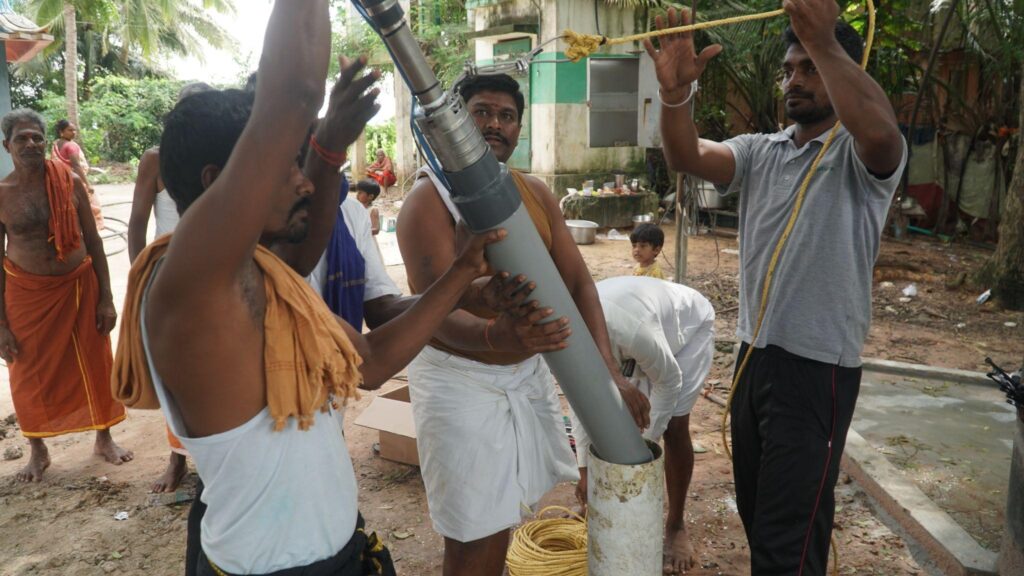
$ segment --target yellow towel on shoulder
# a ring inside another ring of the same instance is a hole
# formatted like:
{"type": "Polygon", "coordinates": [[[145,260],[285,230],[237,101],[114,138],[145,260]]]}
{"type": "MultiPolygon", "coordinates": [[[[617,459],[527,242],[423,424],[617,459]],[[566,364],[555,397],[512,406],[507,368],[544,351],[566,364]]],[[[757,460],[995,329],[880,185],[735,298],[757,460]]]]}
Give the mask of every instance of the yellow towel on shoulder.
{"type": "MultiPolygon", "coordinates": [[[[334,316],[319,297],[300,276],[268,249],[258,246],[254,256],[257,266],[264,272],[266,297],[264,359],[268,406],[277,431],[282,429],[289,417],[297,418],[300,429],[306,429],[312,424],[316,410],[325,410],[331,394],[338,399],[357,398],[361,377],[358,368],[362,360],[334,316]]],[[[114,396],[128,407],[146,409],[159,409],[159,402],[152,384],[141,336],[140,309],[143,291],[156,264],[166,251],[171,235],[156,240],[140,254],[130,271],[111,383],[114,396]]]]}

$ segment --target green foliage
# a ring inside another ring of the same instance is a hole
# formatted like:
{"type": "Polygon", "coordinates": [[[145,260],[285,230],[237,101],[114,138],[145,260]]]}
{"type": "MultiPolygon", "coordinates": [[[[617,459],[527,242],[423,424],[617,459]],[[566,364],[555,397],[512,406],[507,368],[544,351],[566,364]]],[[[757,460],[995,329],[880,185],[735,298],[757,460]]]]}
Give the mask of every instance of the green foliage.
{"type": "MultiPolygon", "coordinates": [[[[102,160],[120,162],[129,162],[139,157],[147,149],[159,143],[164,116],[173,108],[182,82],[163,79],[134,79],[110,76],[96,80],[91,100],[82,103],[79,111],[81,126],[81,143],[92,163],[102,160]]],[[[51,128],[56,121],[65,117],[64,96],[47,91],[36,107],[43,115],[51,128]]]]}
{"type": "MultiPolygon", "coordinates": [[[[923,71],[913,58],[927,49],[926,41],[929,28],[928,3],[921,0],[891,0],[885,4],[884,9],[876,9],[876,27],[873,47],[867,71],[894,101],[898,100],[901,94],[917,92],[923,71]]],[[[846,1],[842,16],[864,37],[867,35],[868,23],[864,2],[859,0],[846,1]]]]}
{"type": "Polygon", "coordinates": [[[615,8],[626,9],[635,9],[659,7],[663,4],[663,0],[604,0],[605,4],[615,8]]]}
{"type": "Polygon", "coordinates": [[[473,49],[466,35],[471,31],[468,25],[465,4],[459,0],[421,0],[410,7],[410,19],[414,24],[414,32],[435,72],[442,84],[448,86],[460,75],[466,61],[473,58],[473,49]]]}
{"type": "MultiPolygon", "coordinates": [[[[697,50],[712,44],[721,44],[725,49],[709,66],[701,78],[701,89],[704,95],[695,114],[708,137],[723,138],[734,132],[775,132],[778,128],[779,93],[777,83],[785,48],[781,39],[781,32],[788,21],[784,18],[773,18],[708,29],[696,34],[697,50]],[[744,117],[746,126],[726,126],[727,106],[744,117]],[[744,106],[736,107],[729,100],[728,95],[737,96],[744,106]]],[[[710,21],[738,15],[770,11],[778,7],[778,0],[724,0],[698,9],[697,21],[710,21]]],[[[664,13],[663,9],[652,10],[651,18],[664,13]]]]}
{"type": "MultiPolygon", "coordinates": [[[[462,70],[465,61],[472,58],[472,47],[465,35],[470,31],[467,21],[465,4],[458,0],[420,0],[413,3],[406,17],[429,62],[442,83],[448,85],[458,77],[462,70]]],[[[385,47],[375,32],[359,17],[346,11],[339,0],[332,3],[338,10],[337,24],[333,42],[335,52],[349,56],[368,54],[371,65],[388,70],[394,70],[393,65],[385,47]]],[[[332,63],[331,74],[337,74],[337,63],[332,63]]]]}
{"type": "MultiPolygon", "coordinates": [[[[366,55],[370,64],[375,67],[384,70],[393,70],[393,64],[380,37],[356,14],[348,10],[349,0],[338,0],[331,3],[336,8],[336,17],[334,21],[334,32],[332,36],[332,53],[353,57],[360,55],[366,55]]],[[[332,59],[329,72],[329,76],[333,78],[339,73],[339,67],[336,59],[332,59]]]]}
{"type": "Polygon", "coordinates": [[[370,163],[375,160],[376,150],[383,149],[389,158],[394,158],[396,151],[396,130],[394,122],[381,125],[368,125],[365,130],[366,140],[366,149],[370,163]]]}
{"type": "Polygon", "coordinates": [[[80,34],[95,35],[100,40],[102,53],[113,52],[124,60],[130,55],[140,56],[149,64],[159,55],[165,56],[169,53],[181,55],[200,54],[206,49],[228,47],[231,42],[227,34],[210,17],[210,13],[234,14],[234,0],[26,0],[21,2],[27,14],[40,24],[51,24],[55,36],[54,49],[59,50],[64,44],[63,22],[61,15],[65,4],[75,5],[80,34]]]}
{"type": "Polygon", "coordinates": [[[231,14],[234,10],[234,0],[16,0],[12,4],[16,11],[41,24],[48,24],[55,39],[43,52],[41,56],[16,66],[12,78],[12,97],[16,106],[38,107],[46,93],[64,93],[65,34],[62,10],[65,3],[73,4],[76,9],[80,86],[80,100],[90,99],[95,79],[107,76],[121,76],[137,78],[164,76],[158,61],[170,55],[196,55],[201,58],[205,50],[230,47],[233,42],[211,17],[214,12],[231,14]]]}

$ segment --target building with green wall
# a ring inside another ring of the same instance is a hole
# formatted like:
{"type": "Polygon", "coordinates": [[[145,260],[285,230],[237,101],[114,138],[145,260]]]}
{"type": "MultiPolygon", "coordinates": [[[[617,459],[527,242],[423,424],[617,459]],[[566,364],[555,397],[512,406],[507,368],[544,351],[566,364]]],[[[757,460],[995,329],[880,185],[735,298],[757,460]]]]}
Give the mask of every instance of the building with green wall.
{"type": "MultiPolygon", "coordinates": [[[[644,172],[644,146],[657,146],[648,136],[656,133],[656,109],[643,94],[653,80],[648,58],[636,46],[626,45],[605,49],[577,63],[568,62],[564,54],[565,44],[560,41],[547,44],[530,66],[529,72],[518,76],[528,103],[519,145],[509,164],[544,179],[555,194],[561,196],[568,187],[578,188],[583,180],[592,179],[598,184],[611,180],[616,172],[638,177],[644,172]]],[[[609,37],[633,34],[644,21],[634,10],[610,6],[602,0],[468,0],[466,6],[477,65],[516,57],[533,49],[541,42],[559,36],[567,29],[589,33],[600,32],[609,37]]]]}

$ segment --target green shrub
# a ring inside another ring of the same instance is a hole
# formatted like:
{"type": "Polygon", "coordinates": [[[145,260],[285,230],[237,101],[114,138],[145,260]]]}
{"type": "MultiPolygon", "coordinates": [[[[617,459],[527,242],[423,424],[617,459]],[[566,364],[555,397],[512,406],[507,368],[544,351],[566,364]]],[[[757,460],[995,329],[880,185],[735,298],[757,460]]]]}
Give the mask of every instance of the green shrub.
{"type": "Polygon", "coordinates": [[[371,162],[375,161],[376,150],[383,149],[389,158],[394,159],[396,147],[396,131],[394,122],[389,123],[380,125],[367,125],[365,130],[366,134],[366,150],[368,161],[371,162]]]}
{"type": "MultiPolygon", "coordinates": [[[[152,78],[138,79],[110,76],[97,79],[92,88],[91,99],[79,103],[80,133],[79,139],[92,164],[100,161],[129,162],[138,158],[147,149],[159,143],[164,117],[173,107],[182,84],[180,81],[152,78]]],[[[39,103],[39,111],[43,114],[51,129],[57,120],[66,117],[64,95],[46,92],[39,103]]]]}

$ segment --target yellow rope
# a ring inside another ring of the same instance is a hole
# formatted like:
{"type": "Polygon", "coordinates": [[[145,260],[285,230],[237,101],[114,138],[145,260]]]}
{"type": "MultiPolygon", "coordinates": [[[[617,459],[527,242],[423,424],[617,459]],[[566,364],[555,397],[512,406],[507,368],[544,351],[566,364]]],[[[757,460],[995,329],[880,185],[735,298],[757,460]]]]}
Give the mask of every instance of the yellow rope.
{"type": "Polygon", "coordinates": [[[665,35],[683,33],[754,20],[766,19],[780,16],[785,13],[782,8],[774,11],[726,18],[713,21],[703,22],[614,38],[599,35],[579,33],[568,29],[564,31],[563,37],[569,45],[565,51],[566,57],[573,62],[577,62],[581,59],[593,53],[602,45],[613,45],[624,44],[665,35]]]}
{"type": "Polygon", "coordinates": [[[538,515],[539,517],[551,511],[566,513],[571,517],[542,518],[526,523],[514,531],[506,560],[510,576],[587,576],[587,525],[585,519],[568,509],[560,506],[553,506],[543,509],[538,515]]]}

